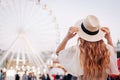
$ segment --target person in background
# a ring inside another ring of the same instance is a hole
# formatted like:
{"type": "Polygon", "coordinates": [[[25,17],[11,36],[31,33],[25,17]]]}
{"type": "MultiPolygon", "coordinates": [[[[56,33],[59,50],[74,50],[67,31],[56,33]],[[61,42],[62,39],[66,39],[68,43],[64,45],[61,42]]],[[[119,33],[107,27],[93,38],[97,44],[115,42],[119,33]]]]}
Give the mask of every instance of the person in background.
{"type": "Polygon", "coordinates": [[[2,80],[3,72],[1,68],[0,73],[0,80],[2,80]]]}
{"type": "Polygon", "coordinates": [[[15,75],[15,80],[20,80],[20,77],[18,73],[15,75]]]}
{"type": "Polygon", "coordinates": [[[26,72],[26,70],[22,77],[22,80],[28,80],[28,76],[26,72]]]}
{"type": "Polygon", "coordinates": [[[110,31],[108,27],[102,27],[98,19],[95,15],[88,15],[86,18],[79,20],[75,23],[75,25],[70,27],[67,34],[59,45],[56,50],[56,54],[58,55],[58,58],[60,62],[69,73],[78,78],[78,80],[107,80],[108,75],[115,74],[119,74],[118,68],[117,65],[117,58],[115,49],[113,44],[112,39],[110,35],[110,31]],[[78,37],[76,41],[77,41],[77,44],[73,45],[69,46],[71,47],[66,47],[67,44],[71,38],[72,38],[77,34],[78,37]]]}
{"type": "Polygon", "coordinates": [[[32,80],[32,72],[29,72],[28,76],[28,80],[32,80]]]}
{"type": "Polygon", "coordinates": [[[33,73],[35,72],[32,72],[32,76],[31,80],[37,80],[37,78],[35,74],[33,73]]]}

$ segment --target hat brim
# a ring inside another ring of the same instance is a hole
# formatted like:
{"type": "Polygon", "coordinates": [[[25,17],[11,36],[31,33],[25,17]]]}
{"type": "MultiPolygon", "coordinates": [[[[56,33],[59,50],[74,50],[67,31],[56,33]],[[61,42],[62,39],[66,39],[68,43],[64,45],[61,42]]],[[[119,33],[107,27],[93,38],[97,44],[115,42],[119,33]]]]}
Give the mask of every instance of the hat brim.
{"type": "Polygon", "coordinates": [[[82,19],[83,20],[78,20],[75,24],[75,26],[79,28],[79,31],[77,32],[78,36],[87,41],[93,42],[98,41],[104,39],[105,33],[106,32],[103,32],[100,28],[99,31],[96,35],[90,35],[84,32],[81,28],[81,24],[82,24],[84,20],[82,19]]]}

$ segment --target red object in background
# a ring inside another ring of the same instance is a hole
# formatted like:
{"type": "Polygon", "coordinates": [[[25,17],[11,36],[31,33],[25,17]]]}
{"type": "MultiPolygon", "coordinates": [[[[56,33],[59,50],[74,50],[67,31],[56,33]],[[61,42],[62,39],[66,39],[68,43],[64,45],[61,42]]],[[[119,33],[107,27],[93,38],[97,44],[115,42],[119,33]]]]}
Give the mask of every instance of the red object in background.
{"type": "Polygon", "coordinates": [[[118,76],[120,75],[111,74],[113,75],[109,75],[114,79],[118,76]]]}
{"type": "Polygon", "coordinates": [[[118,58],[117,61],[117,63],[119,71],[120,71],[120,58],[118,58]]]}
{"type": "MultiPolygon", "coordinates": [[[[120,75],[112,74],[110,75],[112,79],[116,79],[116,77],[120,77],[120,75]]],[[[119,71],[120,71],[120,58],[118,58],[117,61],[117,63],[119,71]]]]}
{"type": "Polygon", "coordinates": [[[52,74],[53,80],[56,80],[56,74],[52,74]]]}

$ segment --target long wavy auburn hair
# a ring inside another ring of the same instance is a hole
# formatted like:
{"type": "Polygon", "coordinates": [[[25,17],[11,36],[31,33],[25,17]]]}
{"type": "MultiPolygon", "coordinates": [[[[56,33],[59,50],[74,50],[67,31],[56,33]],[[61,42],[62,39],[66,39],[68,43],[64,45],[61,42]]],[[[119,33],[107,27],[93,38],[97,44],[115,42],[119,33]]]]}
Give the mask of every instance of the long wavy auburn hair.
{"type": "Polygon", "coordinates": [[[84,71],[82,78],[82,80],[106,80],[107,77],[111,70],[110,69],[110,53],[106,47],[106,45],[103,40],[102,40],[95,42],[89,42],[80,38],[77,40],[80,40],[80,46],[79,44],[80,52],[80,65],[82,62],[83,67],[83,71],[84,71]]]}

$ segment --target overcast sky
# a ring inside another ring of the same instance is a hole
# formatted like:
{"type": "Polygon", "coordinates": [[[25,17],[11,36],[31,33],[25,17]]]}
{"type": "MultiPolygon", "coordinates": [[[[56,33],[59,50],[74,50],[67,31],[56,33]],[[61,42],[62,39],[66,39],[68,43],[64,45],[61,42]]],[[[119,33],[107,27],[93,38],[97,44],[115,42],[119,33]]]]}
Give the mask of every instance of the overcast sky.
{"type": "MultiPolygon", "coordinates": [[[[32,2],[37,1],[39,0],[1,0],[0,7],[0,48],[5,50],[6,49],[10,48],[9,47],[16,52],[21,51],[22,53],[25,52],[24,48],[26,51],[29,45],[28,44],[32,44],[30,45],[37,51],[41,51],[49,49],[55,50],[56,46],[56,42],[55,42],[59,36],[57,38],[56,36],[56,32],[58,32],[54,29],[59,29],[54,27],[55,25],[53,24],[51,23],[56,22],[52,20],[56,18],[58,25],[59,25],[60,37],[60,42],[66,34],[68,30],[69,27],[74,25],[75,24],[77,20],[85,18],[88,15],[93,14],[91,15],[95,15],[99,18],[101,26],[105,26],[110,28],[111,34],[111,36],[113,39],[114,44],[116,44],[117,40],[120,39],[120,30],[119,32],[120,26],[120,22],[119,24],[120,18],[120,4],[119,6],[120,0],[40,0],[42,5],[45,4],[46,4],[50,11],[51,10],[52,11],[52,15],[48,15],[49,11],[43,9],[41,5],[37,5],[32,2]],[[51,17],[54,15],[56,17],[51,17]],[[50,22],[51,24],[47,24],[50,22]],[[15,46],[11,45],[14,44],[15,46]],[[25,43],[24,45],[22,44],[25,43]],[[25,36],[25,40],[24,38],[25,36]]],[[[74,44],[77,37],[77,36],[70,41],[74,44]]]]}
{"type": "Polygon", "coordinates": [[[119,6],[120,0],[43,0],[43,2],[47,4],[49,7],[50,8],[52,9],[54,14],[56,15],[60,30],[61,34],[61,38],[59,39],[63,39],[63,37],[64,37],[66,33],[65,32],[69,29],[67,28],[71,26],[79,19],[85,18],[87,15],[91,14],[95,15],[99,18],[101,26],[105,26],[109,27],[111,31],[111,35],[113,39],[114,43],[116,43],[119,38],[120,40],[120,21],[119,23],[120,19],[120,4],[119,6]]]}

